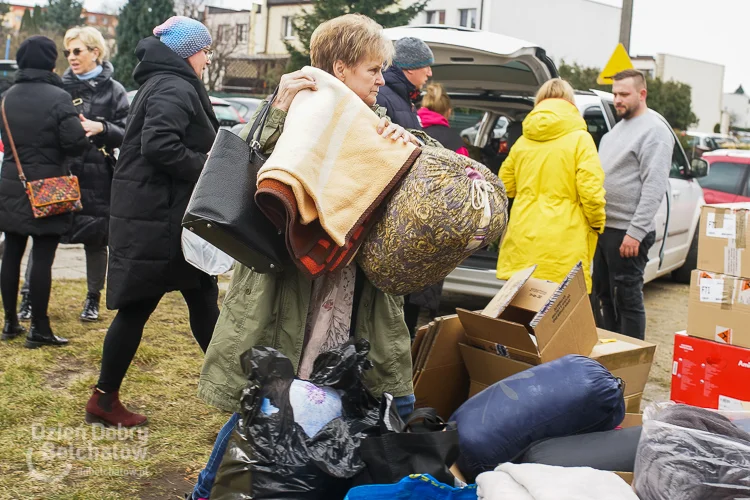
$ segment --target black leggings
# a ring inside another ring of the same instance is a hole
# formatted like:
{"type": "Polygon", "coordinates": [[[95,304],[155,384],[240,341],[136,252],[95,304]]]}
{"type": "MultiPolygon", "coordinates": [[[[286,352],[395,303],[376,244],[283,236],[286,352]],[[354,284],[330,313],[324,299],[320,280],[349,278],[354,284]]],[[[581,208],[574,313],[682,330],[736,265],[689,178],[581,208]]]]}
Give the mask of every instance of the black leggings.
{"type": "MultiPolygon", "coordinates": [[[[105,337],[103,349],[101,370],[97,388],[105,392],[118,391],[139,346],[145,325],[151,315],[158,305],[163,296],[158,296],[130,304],[119,309],[105,337]]],[[[181,291],[189,311],[190,324],[193,335],[204,353],[208,348],[219,313],[218,302],[218,287],[215,278],[206,275],[201,278],[201,288],[181,291]]]]}
{"type": "MultiPolygon", "coordinates": [[[[61,236],[52,236],[32,236],[33,240],[32,255],[34,263],[30,277],[32,293],[30,297],[34,320],[46,320],[51,289],[51,273],[57,247],[61,236]]],[[[6,233],[6,241],[0,274],[0,286],[6,319],[16,318],[16,311],[20,277],[21,263],[27,244],[28,236],[14,233],[6,233]]]]}

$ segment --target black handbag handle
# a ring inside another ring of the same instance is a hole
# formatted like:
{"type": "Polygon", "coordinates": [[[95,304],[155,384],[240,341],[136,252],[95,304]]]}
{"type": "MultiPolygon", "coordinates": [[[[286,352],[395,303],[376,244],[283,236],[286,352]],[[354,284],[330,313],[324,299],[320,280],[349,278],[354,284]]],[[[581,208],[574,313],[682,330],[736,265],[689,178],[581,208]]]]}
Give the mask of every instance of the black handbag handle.
{"type": "Polygon", "coordinates": [[[439,416],[434,408],[421,408],[413,411],[408,417],[403,428],[403,432],[413,431],[413,424],[422,421],[425,429],[431,431],[442,431],[446,426],[446,422],[439,416]]]}
{"type": "Polygon", "coordinates": [[[259,137],[256,140],[256,131],[260,137],[260,135],[265,127],[266,121],[272,104],[277,96],[279,88],[277,87],[264,107],[258,115],[255,120],[245,141],[254,149],[261,147],[258,141],[259,137]]]}

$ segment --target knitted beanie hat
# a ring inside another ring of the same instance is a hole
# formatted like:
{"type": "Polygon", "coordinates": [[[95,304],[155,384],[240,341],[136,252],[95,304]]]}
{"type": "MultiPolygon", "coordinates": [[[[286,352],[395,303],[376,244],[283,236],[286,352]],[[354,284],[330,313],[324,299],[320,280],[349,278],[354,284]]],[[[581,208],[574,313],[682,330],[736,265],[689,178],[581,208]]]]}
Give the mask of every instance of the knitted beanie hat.
{"type": "Polygon", "coordinates": [[[197,53],[212,44],[212,38],[210,33],[206,27],[198,21],[184,16],[173,16],[160,25],[154,28],[153,33],[163,43],[182,58],[185,59],[197,53]]]}
{"type": "Polygon", "coordinates": [[[55,68],[58,52],[54,41],[44,36],[37,35],[28,38],[22,42],[17,52],[16,57],[17,64],[20,69],[35,69],[52,71],[55,68]]]}
{"type": "Polygon", "coordinates": [[[393,60],[394,65],[402,69],[417,69],[426,67],[434,64],[434,54],[424,41],[413,37],[406,37],[395,41],[395,56],[393,60]]]}

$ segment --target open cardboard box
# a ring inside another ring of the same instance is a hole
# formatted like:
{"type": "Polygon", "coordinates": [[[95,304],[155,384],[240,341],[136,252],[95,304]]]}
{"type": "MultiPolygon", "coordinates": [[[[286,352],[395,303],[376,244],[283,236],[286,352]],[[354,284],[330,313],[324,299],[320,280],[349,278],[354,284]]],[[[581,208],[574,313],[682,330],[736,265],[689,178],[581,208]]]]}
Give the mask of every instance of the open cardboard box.
{"type": "Polygon", "coordinates": [[[548,362],[570,354],[589,355],[598,340],[593,314],[587,292],[583,269],[579,262],[561,284],[532,278],[533,267],[515,274],[481,313],[457,308],[458,315],[466,332],[467,344],[513,361],[523,362],[525,366],[548,362]]]}
{"type": "MultiPolygon", "coordinates": [[[[597,328],[596,330],[598,340],[588,357],[597,360],[615,376],[621,378],[625,383],[626,411],[638,413],[640,406],[640,400],[648,379],[657,345],[597,328]]],[[[505,378],[533,367],[534,365],[489,352],[467,344],[460,344],[459,347],[471,380],[469,397],[505,378]]]]}

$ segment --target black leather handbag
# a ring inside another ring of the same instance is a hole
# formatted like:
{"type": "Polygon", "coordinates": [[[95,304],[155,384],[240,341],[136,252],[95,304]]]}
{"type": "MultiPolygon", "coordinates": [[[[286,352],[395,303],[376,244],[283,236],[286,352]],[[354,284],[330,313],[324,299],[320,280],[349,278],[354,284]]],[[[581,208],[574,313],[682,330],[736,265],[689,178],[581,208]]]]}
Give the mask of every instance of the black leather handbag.
{"type": "Polygon", "coordinates": [[[254,271],[261,273],[281,272],[289,257],[284,237],[257,206],[254,199],[257,188],[258,171],[266,161],[266,157],[260,153],[259,137],[264,127],[272,103],[276,96],[276,91],[255,119],[246,141],[227,130],[219,130],[209,156],[195,187],[181,225],[193,232],[254,271]]]}

